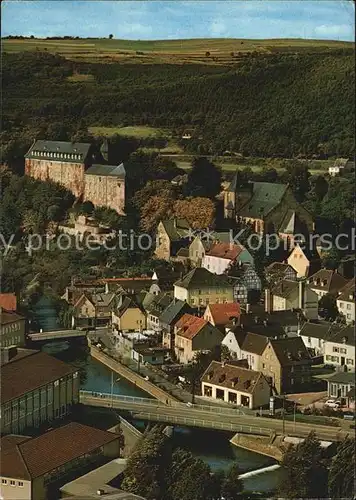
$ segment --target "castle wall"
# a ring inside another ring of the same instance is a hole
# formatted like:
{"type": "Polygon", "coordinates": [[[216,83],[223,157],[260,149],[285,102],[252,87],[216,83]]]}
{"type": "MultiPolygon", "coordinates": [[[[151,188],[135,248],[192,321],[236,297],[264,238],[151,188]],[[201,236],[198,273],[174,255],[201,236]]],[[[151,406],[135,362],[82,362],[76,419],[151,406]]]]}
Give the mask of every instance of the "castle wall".
{"type": "Polygon", "coordinates": [[[52,161],[40,159],[33,159],[25,158],[25,174],[39,180],[45,181],[52,180],[53,182],[57,182],[61,184],[69,190],[77,197],[81,196],[84,192],[84,164],[69,162],[52,161]]]}
{"type": "Polygon", "coordinates": [[[91,174],[85,176],[85,186],[84,199],[92,202],[96,206],[106,206],[115,210],[120,214],[124,214],[125,198],[125,180],[114,176],[89,175],[91,174]]]}

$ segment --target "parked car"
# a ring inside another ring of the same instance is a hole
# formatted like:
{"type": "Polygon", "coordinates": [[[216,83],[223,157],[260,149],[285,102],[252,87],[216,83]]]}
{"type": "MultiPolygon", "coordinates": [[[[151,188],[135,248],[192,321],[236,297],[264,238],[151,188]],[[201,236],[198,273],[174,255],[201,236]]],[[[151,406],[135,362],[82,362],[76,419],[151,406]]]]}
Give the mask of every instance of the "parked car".
{"type": "Polygon", "coordinates": [[[347,420],[354,420],[355,418],[355,414],[351,412],[345,412],[343,416],[344,419],[347,420]]]}
{"type": "Polygon", "coordinates": [[[340,401],[332,400],[334,399],[328,399],[324,404],[324,406],[328,406],[327,407],[336,409],[340,407],[341,405],[340,401]]]}

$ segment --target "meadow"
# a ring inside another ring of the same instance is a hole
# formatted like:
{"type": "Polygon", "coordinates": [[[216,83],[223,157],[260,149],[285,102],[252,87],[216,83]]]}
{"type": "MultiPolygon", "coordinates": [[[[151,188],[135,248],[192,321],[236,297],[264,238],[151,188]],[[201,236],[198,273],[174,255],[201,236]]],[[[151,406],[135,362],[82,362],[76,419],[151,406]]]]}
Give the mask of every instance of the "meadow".
{"type": "Polygon", "coordinates": [[[260,40],[236,39],[197,39],[175,40],[154,40],[150,41],[109,39],[41,39],[31,38],[17,39],[11,38],[2,40],[2,52],[45,51],[57,54],[72,60],[85,61],[117,61],[121,62],[150,64],[155,63],[165,63],[180,64],[189,63],[214,65],[235,64],[245,57],[252,53],[269,54],[295,52],[309,53],[320,52],[327,53],[336,49],[353,48],[354,44],[347,42],[320,40],[286,39],[260,40]]]}

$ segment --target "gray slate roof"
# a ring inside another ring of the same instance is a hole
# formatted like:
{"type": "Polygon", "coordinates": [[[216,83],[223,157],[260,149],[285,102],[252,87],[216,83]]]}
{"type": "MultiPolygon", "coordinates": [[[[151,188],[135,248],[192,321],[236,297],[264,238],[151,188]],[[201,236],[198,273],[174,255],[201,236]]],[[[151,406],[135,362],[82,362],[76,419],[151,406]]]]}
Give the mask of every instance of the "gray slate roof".
{"type": "Polygon", "coordinates": [[[185,302],[180,300],[174,299],[162,313],[159,318],[159,322],[163,324],[171,325],[179,319],[185,313],[190,313],[194,310],[185,302]]]}
{"type": "Polygon", "coordinates": [[[176,286],[182,287],[184,288],[204,286],[209,287],[230,287],[231,289],[232,285],[225,276],[221,275],[217,275],[211,272],[204,268],[195,268],[174,284],[176,286]]]}
{"type": "Polygon", "coordinates": [[[47,158],[56,161],[84,163],[88,156],[91,145],[90,143],[75,143],[60,141],[37,140],[30,148],[25,156],[26,158],[41,159],[47,158]]]}
{"type": "Polygon", "coordinates": [[[184,219],[176,218],[172,218],[161,221],[164,228],[171,241],[179,241],[180,239],[187,238],[191,233],[190,227],[188,222],[184,219]]]}
{"type": "Polygon", "coordinates": [[[339,343],[343,343],[343,339],[346,339],[346,345],[355,346],[355,334],[354,327],[350,325],[348,326],[335,324],[324,321],[317,322],[309,321],[305,323],[301,329],[300,335],[309,337],[314,338],[318,338],[332,342],[339,343]]]}
{"type": "Polygon", "coordinates": [[[116,166],[95,164],[93,165],[85,171],[85,175],[95,175],[104,176],[117,177],[124,178],[126,174],[125,170],[124,165],[122,162],[121,164],[116,166]]]}
{"type": "Polygon", "coordinates": [[[337,372],[329,376],[325,376],[325,380],[329,381],[328,382],[344,384],[350,384],[354,386],[355,386],[355,373],[353,372],[337,372]]]}

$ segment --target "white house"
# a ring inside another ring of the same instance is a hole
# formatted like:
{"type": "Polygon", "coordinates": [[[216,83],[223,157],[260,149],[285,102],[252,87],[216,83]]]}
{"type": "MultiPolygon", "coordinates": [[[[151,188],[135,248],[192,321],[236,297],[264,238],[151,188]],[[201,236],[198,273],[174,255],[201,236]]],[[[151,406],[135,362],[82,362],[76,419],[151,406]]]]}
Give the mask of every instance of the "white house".
{"type": "Polygon", "coordinates": [[[318,295],[319,299],[323,296],[329,293],[332,294],[338,294],[343,287],[347,284],[347,280],[337,272],[333,270],[321,269],[311,276],[309,277],[307,281],[311,289],[318,295]]]}
{"type": "Polygon", "coordinates": [[[328,171],[331,176],[341,175],[345,173],[352,172],[355,167],[355,162],[346,158],[337,158],[332,166],[329,167],[328,171]]]}
{"type": "Polygon", "coordinates": [[[329,335],[332,324],[325,322],[308,322],[310,321],[304,323],[300,330],[299,335],[302,339],[307,349],[311,351],[313,356],[323,356],[324,354],[325,339],[329,335]]]}
{"type": "Polygon", "coordinates": [[[227,363],[221,363],[213,360],[201,378],[202,392],[203,396],[224,401],[235,405],[244,406],[252,409],[267,405],[270,397],[270,386],[265,376],[260,372],[247,369],[242,367],[227,363]]]}
{"type": "Polygon", "coordinates": [[[352,279],[342,288],[338,296],[336,301],[338,309],[340,314],[344,315],[345,319],[346,319],[346,323],[350,324],[355,322],[355,301],[356,297],[355,290],[355,281],[356,280],[352,279]]]}
{"type": "Polygon", "coordinates": [[[346,327],[339,329],[339,331],[331,335],[326,339],[324,347],[324,362],[327,364],[331,364],[337,367],[346,367],[348,371],[355,371],[355,333],[353,327],[347,325],[346,327]]]}
{"type": "Polygon", "coordinates": [[[293,310],[297,309],[301,310],[307,319],[318,319],[318,295],[303,281],[282,280],[270,289],[265,289],[265,304],[267,312],[278,311],[293,310]]]}
{"type": "Polygon", "coordinates": [[[230,243],[225,243],[221,242],[213,245],[205,254],[202,260],[202,267],[209,270],[211,272],[217,274],[223,274],[233,264],[237,262],[240,264],[248,264],[253,265],[254,263],[253,257],[247,249],[241,245],[230,243]]]}
{"type": "Polygon", "coordinates": [[[304,324],[300,331],[300,335],[306,347],[313,350],[316,356],[323,356],[325,364],[332,365],[336,367],[341,367],[350,371],[354,371],[355,367],[355,343],[354,330],[352,326],[348,326],[322,321],[315,322],[309,321],[304,324]]]}

